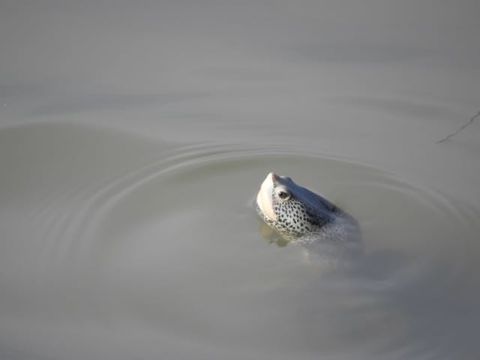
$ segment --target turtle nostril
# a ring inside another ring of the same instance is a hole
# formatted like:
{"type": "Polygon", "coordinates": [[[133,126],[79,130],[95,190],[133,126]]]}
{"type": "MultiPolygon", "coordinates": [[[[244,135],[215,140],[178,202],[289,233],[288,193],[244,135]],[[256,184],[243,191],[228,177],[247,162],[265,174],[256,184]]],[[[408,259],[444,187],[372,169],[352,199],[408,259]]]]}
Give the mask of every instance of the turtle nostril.
{"type": "Polygon", "coordinates": [[[271,177],[273,182],[275,182],[275,183],[279,181],[280,177],[276,174],[273,172],[271,172],[271,177]]]}

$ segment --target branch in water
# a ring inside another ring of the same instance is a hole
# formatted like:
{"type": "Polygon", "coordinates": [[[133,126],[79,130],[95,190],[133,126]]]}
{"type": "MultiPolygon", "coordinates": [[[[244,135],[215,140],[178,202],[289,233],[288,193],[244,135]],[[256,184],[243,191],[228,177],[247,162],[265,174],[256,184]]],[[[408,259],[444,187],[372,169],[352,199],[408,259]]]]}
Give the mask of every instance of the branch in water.
{"type": "Polygon", "coordinates": [[[480,111],[478,111],[475,115],[470,118],[469,121],[462,125],[462,126],[452,133],[441,139],[435,142],[437,143],[441,143],[446,141],[457,134],[468,126],[472,124],[475,120],[476,118],[480,117],[480,111]]]}

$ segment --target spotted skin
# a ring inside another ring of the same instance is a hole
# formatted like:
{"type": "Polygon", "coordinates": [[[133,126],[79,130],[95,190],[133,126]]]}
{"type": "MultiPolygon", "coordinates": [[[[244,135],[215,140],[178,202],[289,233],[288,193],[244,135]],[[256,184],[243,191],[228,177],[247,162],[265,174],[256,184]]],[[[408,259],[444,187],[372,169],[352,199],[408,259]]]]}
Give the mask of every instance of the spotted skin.
{"type": "Polygon", "coordinates": [[[358,243],[360,231],[357,223],[354,218],[321,196],[296,184],[290,178],[270,173],[266,178],[257,196],[257,212],[267,225],[274,229],[284,238],[308,248],[312,248],[319,244],[340,244],[349,245],[358,243]]]}

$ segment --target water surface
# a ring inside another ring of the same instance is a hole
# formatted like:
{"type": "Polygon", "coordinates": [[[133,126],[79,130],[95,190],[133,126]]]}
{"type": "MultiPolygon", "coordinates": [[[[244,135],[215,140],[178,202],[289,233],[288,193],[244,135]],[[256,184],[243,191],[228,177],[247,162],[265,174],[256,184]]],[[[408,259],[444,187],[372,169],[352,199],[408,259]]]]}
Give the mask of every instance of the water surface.
{"type": "Polygon", "coordinates": [[[478,359],[477,329],[480,319],[479,246],[480,178],[478,127],[477,121],[444,143],[436,143],[478,113],[480,88],[479,7],[473,0],[431,5],[426,2],[342,1],[338,2],[234,1],[124,1],[78,2],[45,0],[34,2],[2,2],[0,10],[0,358],[19,360],[110,359],[446,359],[478,359]],[[300,247],[275,243],[262,225],[253,204],[257,190],[269,170],[292,177],[298,183],[319,192],[356,217],[361,225],[364,253],[348,268],[322,267],[300,247]]]}
{"type": "Polygon", "coordinates": [[[478,280],[470,275],[478,252],[476,214],[436,193],[404,183],[386,172],[352,162],[299,151],[234,145],[184,144],[154,142],[117,131],[53,124],[4,129],[2,133],[2,167],[10,169],[2,178],[2,252],[2,337],[6,351],[36,346],[32,354],[18,355],[61,358],[136,356],[186,356],[196,354],[210,358],[241,357],[315,358],[368,354],[379,358],[433,354],[448,357],[468,351],[469,339],[473,340],[478,280]],[[296,175],[296,179],[329,197],[357,217],[362,227],[365,252],[354,271],[327,270],[308,260],[300,246],[279,247],[261,236],[261,224],[254,211],[253,200],[266,168],[296,175]],[[454,337],[461,337],[457,343],[444,342],[454,337]],[[18,217],[24,220],[19,228],[18,217]]]}

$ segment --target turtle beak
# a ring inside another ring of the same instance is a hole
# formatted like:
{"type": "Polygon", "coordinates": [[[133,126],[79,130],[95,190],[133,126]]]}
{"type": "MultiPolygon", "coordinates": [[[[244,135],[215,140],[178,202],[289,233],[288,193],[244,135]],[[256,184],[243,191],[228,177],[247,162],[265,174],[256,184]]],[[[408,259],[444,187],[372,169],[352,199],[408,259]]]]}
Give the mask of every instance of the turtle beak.
{"type": "Polygon", "coordinates": [[[257,195],[257,204],[259,208],[264,215],[266,217],[271,220],[275,221],[277,218],[273,210],[273,192],[274,186],[278,180],[278,176],[271,171],[267,176],[263,182],[257,195]]]}

